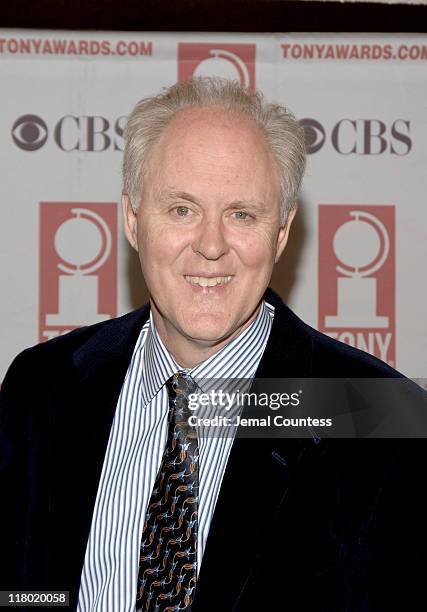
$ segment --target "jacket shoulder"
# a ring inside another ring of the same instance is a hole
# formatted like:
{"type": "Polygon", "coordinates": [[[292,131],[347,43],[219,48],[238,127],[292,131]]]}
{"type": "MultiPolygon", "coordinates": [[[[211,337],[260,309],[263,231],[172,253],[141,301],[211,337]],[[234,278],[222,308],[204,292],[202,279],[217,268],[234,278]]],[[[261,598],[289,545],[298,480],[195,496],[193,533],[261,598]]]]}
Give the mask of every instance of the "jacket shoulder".
{"type": "Polygon", "coordinates": [[[82,351],[91,350],[92,346],[97,346],[105,347],[106,353],[116,343],[118,338],[122,338],[137,325],[140,329],[142,323],[146,320],[149,310],[146,306],[116,318],[73,330],[64,334],[25,349],[16,356],[9,367],[1,387],[2,393],[7,393],[10,387],[22,386],[24,381],[38,381],[53,377],[63,378],[72,366],[74,357],[82,351]]]}
{"type": "Polygon", "coordinates": [[[385,377],[402,377],[403,375],[386,363],[371,354],[334,339],[316,330],[305,323],[301,322],[305,327],[307,332],[311,337],[313,352],[312,359],[313,371],[313,375],[326,376],[325,371],[336,372],[336,374],[328,374],[335,376],[368,377],[366,378],[376,377],[380,378],[385,377]]]}
{"type": "Polygon", "coordinates": [[[384,362],[368,353],[332,338],[318,331],[299,318],[281,299],[274,291],[268,289],[265,296],[266,300],[274,306],[275,310],[273,327],[274,333],[271,344],[275,359],[286,354],[288,363],[299,359],[301,363],[298,373],[305,376],[324,378],[358,377],[363,378],[402,377],[403,375],[384,362]]]}

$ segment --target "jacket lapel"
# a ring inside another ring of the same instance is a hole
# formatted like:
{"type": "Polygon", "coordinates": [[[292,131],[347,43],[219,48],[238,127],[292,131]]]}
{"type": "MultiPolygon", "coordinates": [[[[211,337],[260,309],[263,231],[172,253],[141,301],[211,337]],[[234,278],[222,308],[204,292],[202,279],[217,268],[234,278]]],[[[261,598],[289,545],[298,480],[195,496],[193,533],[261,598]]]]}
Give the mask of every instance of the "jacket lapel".
{"type": "MultiPolygon", "coordinates": [[[[201,567],[193,611],[200,612],[209,609],[233,610],[238,603],[240,596],[263,549],[267,538],[271,537],[271,524],[277,511],[286,501],[286,493],[292,478],[306,453],[306,448],[315,446],[312,439],[292,439],[282,440],[238,438],[234,441],[218,498],[201,567]]],[[[265,351],[256,374],[256,379],[293,377],[301,378],[310,376],[312,351],[310,338],[300,329],[299,320],[282,302],[274,292],[268,289],[264,299],[275,307],[273,325],[265,351]]]]}
{"type": "Polygon", "coordinates": [[[50,513],[52,518],[49,525],[50,551],[48,570],[51,585],[70,591],[70,606],[76,605],[83,563],[99,481],[116,406],[138,335],[148,315],[148,308],[144,308],[101,328],[73,356],[73,372],[66,384],[56,387],[50,397],[50,450],[49,465],[50,513]]]}
{"type": "Polygon", "coordinates": [[[285,456],[280,448],[276,451],[271,440],[251,439],[235,439],[226,469],[212,523],[201,567],[193,612],[202,612],[209,609],[220,610],[233,610],[237,604],[245,585],[248,581],[266,542],[266,538],[271,537],[271,525],[278,510],[285,501],[288,488],[293,474],[303,455],[306,442],[302,440],[291,440],[285,456]]]}

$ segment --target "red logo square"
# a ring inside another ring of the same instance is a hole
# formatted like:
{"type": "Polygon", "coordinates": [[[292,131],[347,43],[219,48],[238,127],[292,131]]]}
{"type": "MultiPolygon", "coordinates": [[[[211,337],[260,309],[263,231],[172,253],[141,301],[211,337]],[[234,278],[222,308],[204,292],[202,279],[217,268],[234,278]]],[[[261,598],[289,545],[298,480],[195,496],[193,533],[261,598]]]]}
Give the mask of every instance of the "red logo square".
{"type": "Polygon", "coordinates": [[[178,81],[188,80],[194,76],[216,76],[238,81],[243,86],[253,90],[255,86],[255,66],[256,44],[197,43],[178,43],[178,81]]]}
{"type": "Polygon", "coordinates": [[[117,313],[117,203],[95,203],[41,202],[40,206],[39,289],[39,340],[43,341],[79,327],[115,317],[117,313]]]}
{"type": "Polygon", "coordinates": [[[319,205],[319,256],[318,283],[319,289],[318,326],[319,330],[339,340],[373,354],[394,367],[396,359],[395,350],[395,206],[319,205]]]}

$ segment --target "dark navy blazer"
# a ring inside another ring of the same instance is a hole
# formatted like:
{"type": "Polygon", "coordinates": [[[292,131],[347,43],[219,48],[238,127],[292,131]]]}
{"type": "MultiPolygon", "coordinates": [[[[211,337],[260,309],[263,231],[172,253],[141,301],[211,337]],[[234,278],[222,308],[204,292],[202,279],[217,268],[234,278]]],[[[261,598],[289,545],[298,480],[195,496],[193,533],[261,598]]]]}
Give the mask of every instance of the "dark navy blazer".
{"type": "MultiPolygon", "coordinates": [[[[397,609],[416,610],[427,608],[424,586],[427,574],[427,510],[424,489],[427,485],[427,448],[423,440],[314,440],[310,438],[281,440],[235,439],[215,511],[199,577],[193,612],[265,610],[344,612],[397,609]]],[[[0,428],[0,482],[2,517],[0,524],[0,589],[60,589],[70,591],[71,609],[75,609],[96,494],[114,412],[136,340],[150,312],[147,306],[120,318],[83,328],[24,351],[13,362],[2,385],[0,428]]],[[[374,357],[331,339],[303,323],[270,289],[265,297],[276,309],[270,338],[256,374],[257,378],[289,377],[398,377],[398,373],[374,357]]]]}

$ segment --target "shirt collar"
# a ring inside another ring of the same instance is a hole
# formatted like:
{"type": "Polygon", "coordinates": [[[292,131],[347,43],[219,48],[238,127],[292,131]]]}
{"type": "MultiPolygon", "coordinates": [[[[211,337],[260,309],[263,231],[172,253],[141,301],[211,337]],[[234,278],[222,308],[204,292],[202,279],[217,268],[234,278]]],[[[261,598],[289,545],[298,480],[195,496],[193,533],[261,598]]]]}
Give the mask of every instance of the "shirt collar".
{"type": "Polygon", "coordinates": [[[263,301],[260,309],[254,321],[240,334],[220,350],[205,361],[190,369],[180,367],[166,348],[159,336],[151,312],[149,321],[147,325],[146,337],[143,347],[141,370],[141,394],[144,407],[150,402],[169,378],[177,371],[184,371],[190,374],[194,379],[221,378],[250,378],[254,374],[266,345],[270,332],[275,308],[263,301]]]}
{"type": "Polygon", "coordinates": [[[219,351],[203,362],[190,370],[190,375],[194,378],[200,379],[213,378],[249,378],[253,376],[268,339],[271,328],[274,308],[263,301],[260,309],[254,321],[241,333],[219,351]]]}
{"type": "Polygon", "coordinates": [[[150,402],[164,384],[173,374],[181,369],[164,345],[159,336],[150,310],[150,318],[147,324],[147,329],[145,342],[143,346],[141,377],[141,394],[144,407],[150,402]]]}

